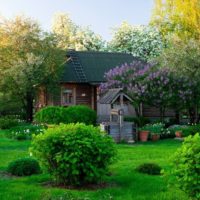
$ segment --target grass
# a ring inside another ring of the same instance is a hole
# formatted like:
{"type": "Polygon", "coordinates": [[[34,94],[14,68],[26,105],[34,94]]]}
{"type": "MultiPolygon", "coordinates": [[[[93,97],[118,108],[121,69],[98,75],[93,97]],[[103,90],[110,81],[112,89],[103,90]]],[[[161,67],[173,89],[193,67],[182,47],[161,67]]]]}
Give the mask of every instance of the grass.
{"type": "Polygon", "coordinates": [[[188,200],[188,197],[182,192],[174,186],[167,187],[166,179],[161,176],[154,176],[142,174],[135,171],[135,168],[140,164],[147,162],[153,162],[159,164],[164,170],[169,170],[170,166],[170,157],[181,144],[181,141],[169,140],[163,140],[156,142],[140,143],[133,145],[117,145],[118,151],[118,157],[116,163],[111,166],[110,169],[112,176],[107,177],[106,180],[111,186],[103,189],[93,190],[70,190],[44,186],[44,183],[51,180],[49,174],[34,175],[34,176],[19,178],[6,176],[3,174],[9,162],[17,158],[29,156],[28,149],[30,145],[30,141],[17,141],[6,138],[3,131],[0,131],[0,199],[3,200],[58,200],[62,199],[65,200],[77,200],[75,199],[84,200],[148,200],[188,200]]]}

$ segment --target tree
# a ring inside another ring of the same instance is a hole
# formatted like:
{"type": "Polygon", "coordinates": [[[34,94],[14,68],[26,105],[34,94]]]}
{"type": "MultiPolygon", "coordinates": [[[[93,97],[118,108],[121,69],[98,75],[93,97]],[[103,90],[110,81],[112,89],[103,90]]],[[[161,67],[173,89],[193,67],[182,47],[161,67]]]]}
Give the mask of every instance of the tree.
{"type": "Polygon", "coordinates": [[[75,25],[67,14],[63,13],[56,13],[53,18],[52,25],[52,32],[58,36],[59,37],[58,46],[59,47],[63,49],[70,49],[74,48],[73,44],[71,42],[73,36],[75,35],[78,28],[77,25],[75,25]]]}
{"type": "Polygon", "coordinates": [[[187,41],[180,40],[179,38],[175,38],[169,46],[161,55],[158,59],[158,63],[162,66],[161,67],[169,66],[169,68],[176,76],[186,80],[185,83],[182,83],[183,88],[187,88],[188,95],[184,103],[188,111],[190,118],[191,122],[196,122],[199,120],[198,117],[199,113],[198,113],[200,102],[200,90],[199,86],[200,82],[199,75],[200,77],[200,42],[197,40],[191,39],[187,41]]]}
{"type": "Polygon", "coordinates": [[[25,110],[26,114],[26,121],[32,121],[33,110],[35,94],[38,88],[42,85],[47,87],[58,81],[58,75],[61,70],[61,65],[63,61],[63,55],[61,51],[57,48],[57,38],[53,35],[42,32],[37,23],[30,19],[22,16],[18,16],[12,20],[10,20],[3,18],[1,19],[0,28],[0,77],[2,77],[0,81],[0,91],[4,92],[4,93],[8,91],[12,93],[13,96],[17,96],[20,100],[25,110]]]}
{"type": "Polygon", "coordinates": [[[151,24],[155,26],[160,30],[164,37],[172,33],[177,34],[180,38],[185,39],[190,38],[192,37],[198,39],[200,38],[200,5],[199,0],[164,0],[166,1],[160,0],[155,0],[155,6],[154,11],[152,17],[151,24]]]}
{"type": "Polygon", "coordinates": [[[105,43],[100,35],[96,34],[91,30],[87,27],[81,27],[77,25],[73,22],[72,21],[67,14],[63,13],[56,13],[53,19],[52,30],[60,39],[59,43],[59,47],[63,49],[72,49],[84,51],[87,50],[92,50],[97,51],[106,49],[105,48],[105,43]]]}
{"type": "Polygon", "coordinates": [[[148,61],[157,56],[158,56],[164,47],[164,42],[163,44],[162,38],[158,30],[155,28],[148,26],[132,26],[125,22],[123,22],[122,25],[114,30],[114,34],[113,38],[109,44],[109,48],[111,51],[124,52],[130,53],[134,56],[140,58],[141,60],[148,61]]]}

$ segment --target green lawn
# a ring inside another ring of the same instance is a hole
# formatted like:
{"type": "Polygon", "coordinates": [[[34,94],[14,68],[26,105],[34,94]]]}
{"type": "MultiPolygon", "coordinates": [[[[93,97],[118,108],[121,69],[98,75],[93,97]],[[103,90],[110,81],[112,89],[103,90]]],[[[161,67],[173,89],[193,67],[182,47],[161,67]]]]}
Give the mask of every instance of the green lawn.
{"type": "Polygon", "coordinates": [[[118,200],[188,200],[184,193],[172,186],[168,187],[166,180],[161,176],[153,176],[140,174],[135,171],[135,167],[144,162],[153,162],[157,163],[167,171],[171,165],[169,159],[173,152],[182,144],[178,141],[172,140],[162,140],[154,143],[150,142],[144,144],[140,143],[133,145],[117,145],[118,151],[118,158],[115,164],[110,167],[111,175],[106,180],[110,186],[104,189],[92,190],[69,190],[44,186],[44,183],[49,181],[50,177],[46,174],[22,178],[12,178],[3,174],[3,172],[6,168],[7,164],[14,159],[29,155],[28,150],[30,143],[29,141],[16,141],[5,138],[3,131],[0,131],[0,199],[3,200],[48,200],[52,199],[59,200],[69,199],[90,200],[105,200],[109,199],[118,200]]]}

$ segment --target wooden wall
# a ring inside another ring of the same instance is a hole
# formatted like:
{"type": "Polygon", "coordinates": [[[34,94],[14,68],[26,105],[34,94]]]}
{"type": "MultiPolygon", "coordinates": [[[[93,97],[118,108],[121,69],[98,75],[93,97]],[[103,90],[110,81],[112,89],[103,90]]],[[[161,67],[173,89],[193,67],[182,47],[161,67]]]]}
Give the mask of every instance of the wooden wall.
{"type": "MultiPolygon", "coordinates": [[[[152,118],[156,118],[160,117],[160,112],[159,108],[149,106],[145,105],[143,105],[142,110],[143,116],[145,117],[152,118]]],[[[165,112],[165,117],[175,117],[175,112],[171,109],[167,109],[165,112]]]]}
{"type": "Polygon", "coordinates": [[[90,105],[88,106],[92,107],[92,86],[85,84],[78,84],[80,85],[76,85],[76,104],[79,105],[90,105]]]}
{"type": "Polygon", "coordinates": [[[36,110],[37,110],[43,107],[50,105],[65,106],[69,106],[67,105],[63,105],[62,100],[62,90],[65,89],[72,89],[73,91],[74,101],[74,105],[86,105],[96,110],[97,108],[96,102],[97,100],[97,91],[96,86],[94,86],[87,84],[63,83],[52,91],[51,90],[47,91],[43,88],[41,87],[38,91],[38,93],[36,101],[36,110]]]}

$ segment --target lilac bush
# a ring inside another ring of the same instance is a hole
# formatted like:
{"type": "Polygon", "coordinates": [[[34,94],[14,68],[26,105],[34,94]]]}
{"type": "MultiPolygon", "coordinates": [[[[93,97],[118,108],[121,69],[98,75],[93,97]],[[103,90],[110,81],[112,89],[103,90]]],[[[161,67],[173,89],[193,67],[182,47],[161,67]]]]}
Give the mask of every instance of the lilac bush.
{"type": "Polygon", "coordinates": [[[118,66],[108,71],[105,75],[106,82],[100,85],[100,89],[102,93],[111,88],[123,88],[134,100],[134,105],[137,115],[141,114],[140,113],[140,103],[144,103],[145,99],[144,98],[146,90],[145,86],[144,81],[143,81],[148,74],[152,67],[150,64],[147,64],[140,61],[137,61],[130,64],[125,64],[120,67],[118,66]]]}
{"type": "Polygon", "coordinates": [[[192,98],[193,92],[192,88],[193,88],[195,84],[193,81],[189,81],[186,77],[180,76],[176,76],[168,67],[162,68],[158,68],[155,66],[141,62],[140,60],[129,65],[125,64],[120,67],[116,67],[108,71],[105,75],[106,82],[101,84],[100,88],[102,93],[111,88],[122,88],[132,97],[134,106],[136,108],[136,112],[139,116],[139,108],[141,103],[160,108],[161,119],[162,117],[163,119],[166,108],[175,108],[175,111],[178,112],[186,107],[190,105],[192,98]]]}

